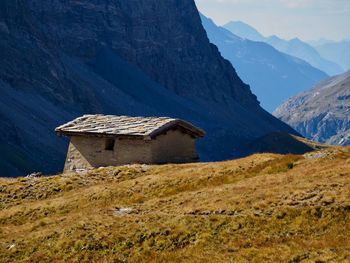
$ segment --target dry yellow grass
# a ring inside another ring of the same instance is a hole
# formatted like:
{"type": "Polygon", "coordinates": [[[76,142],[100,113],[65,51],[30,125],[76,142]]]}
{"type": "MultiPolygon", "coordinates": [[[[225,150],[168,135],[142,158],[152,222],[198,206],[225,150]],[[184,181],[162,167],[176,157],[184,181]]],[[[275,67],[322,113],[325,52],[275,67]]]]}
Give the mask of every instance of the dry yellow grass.
{"type": "Polygon", "coordinates": [[[218,163],[153,166],[140,165],[97,169],[85,175],[70,174],[39,178],[21,178],[14,180],[0,179],[0,262],[211,262],[350,262],[350,148],[332,148],[319,153],[311,153],[305,156],[261,154],[238,160],[218,163]]]}

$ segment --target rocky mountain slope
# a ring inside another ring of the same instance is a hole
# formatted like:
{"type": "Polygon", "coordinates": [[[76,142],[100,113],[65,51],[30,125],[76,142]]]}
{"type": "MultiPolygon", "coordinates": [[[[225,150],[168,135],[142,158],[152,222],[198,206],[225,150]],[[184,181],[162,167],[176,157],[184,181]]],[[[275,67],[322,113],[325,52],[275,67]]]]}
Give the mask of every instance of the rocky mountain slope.
{"type": "Polygon", "coordinates": [[[350,71],[341,75],[333,77],[320,83],[311,90],[291,98],[278,108],[274,113],[274,115],[289,124],[306,137],[316,141],[332,144],[346,145],[350,145],[350,71]]]}
{"type": "Polygon", "coordinates": [[[233,157],[239,145],[272,131],[294,132],[291,128],[264,111],[248,86],[242,82],[229,62],[223,59],[214,45],[210,44],[201,23],[195,4],[192,0],[171,0],[167,1],[145,0],[111,1],[106,0],[74,1],[5,0],[0,3],[0,111],[1,134],[0,143],[0,175],[21,175],[38,169],[51,174],[62,169],[68,141],[55,137],[54,127],[85,113],[98,113],[149,116],[168,116],[186,119],[205,129],[209,135],[199,145],[201,157],[205,160],[217,160],[233,157]]]}
{"type": "Polygon", "coordinates": [[[218,163],[154,166],[136,165],[132,166],[101,168],[86,174],[68,174],[51,177],[7,179],[0,179],[0,262],[206,262],[346,262],[350,261],[349,241],[350,223],[350,148],[339,148],[303,155],[285,155],[261,154],[238,160],[218,163]]]}
{"type": "Polygon", "coordinates": [[[307,43],[296,38],[289,40],[285,40],[280,38],[276,36],[265,37],[261,34],[254,28],[247,24],[240,21],[232,21],[222,26],[229,30],[233,33],[241,37],[256,41],[260,41],[265,42],[282,52],[296,57],[301,59],[309,63],[313,66],[325,72],[330,75],[334,75],[339,74],[344,72],[344,69],[333,60],[328,57],[320,55],[316,49],[307,43]]]}
{"type": "Polygon", "coordinates": [[[211,42],[217,45],[222,55],[230,61],[244,81],[250,84],[253,91],[257,96],[264,108],[272,112],[284,101],[290,97],[301,92],[314,85],[318,82],[327,77],[325,73],[311,66],[303,60],[282,53],[265,43],[252,41],[238,37],[227,30],[214,24],[212,20],[202,15],[202,21],[211,42]]]}

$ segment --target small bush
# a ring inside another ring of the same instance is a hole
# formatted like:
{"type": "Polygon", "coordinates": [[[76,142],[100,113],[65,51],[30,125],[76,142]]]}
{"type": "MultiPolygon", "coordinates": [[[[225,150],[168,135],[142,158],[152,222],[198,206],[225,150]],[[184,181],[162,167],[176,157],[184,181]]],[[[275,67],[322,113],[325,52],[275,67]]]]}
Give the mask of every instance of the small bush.
{"type": "Polygon", "coordinates": [[[294,168],[294,163],[288,163],[287,166],[288,169],[290,170],[294,168]]]}

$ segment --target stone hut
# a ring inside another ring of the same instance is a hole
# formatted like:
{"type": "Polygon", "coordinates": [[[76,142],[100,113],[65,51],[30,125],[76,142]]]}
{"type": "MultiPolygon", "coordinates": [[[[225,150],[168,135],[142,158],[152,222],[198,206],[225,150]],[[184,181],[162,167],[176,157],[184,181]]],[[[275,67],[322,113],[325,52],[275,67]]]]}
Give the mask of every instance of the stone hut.
{"type": "Polygon", "coordinates": [[[104,115],[85,115],[59,127],[55,130],[57,134],[70,137],[70,142],[67,156],[65,164],[64,171],[69,171],[109,166],[114,166],[137,163],[151,164],[174,163],[184,163],[197,161],[199,159],[196,150],[196,140],[205,135],[204,131],[183,120],[163,117],[135,117],[104,115]]]}

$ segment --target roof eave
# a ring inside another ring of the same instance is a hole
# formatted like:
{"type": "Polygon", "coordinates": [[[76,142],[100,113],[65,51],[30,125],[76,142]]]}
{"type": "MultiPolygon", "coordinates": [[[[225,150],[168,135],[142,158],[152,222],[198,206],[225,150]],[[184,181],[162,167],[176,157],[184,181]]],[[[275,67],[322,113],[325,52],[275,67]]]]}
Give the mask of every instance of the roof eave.
{"type": "Polygon", "coordinates": [[[149,139],[149,136],[138,135],[116,134],[97,133],[87,132],[73,132],[57,130],[55,131],[58,136],[74,137],[88,137],[107,138],[122,138],[127,139],[125,138],[136,139],[142,139],[146,140],[149,139]]]}
{"type": "Polygon", "coordinates": [[[164,125],[151,133],[150,133],[149,137],[154,138],[164,133],[165,132],[178,126],[183,128],[185,130],[190,134],[197,138],[201,138],[205,136],[206,135],[205,131],[189,123],[182,120],[176,120],[174,121],[169,123],[165,125],[164,125]]]}

